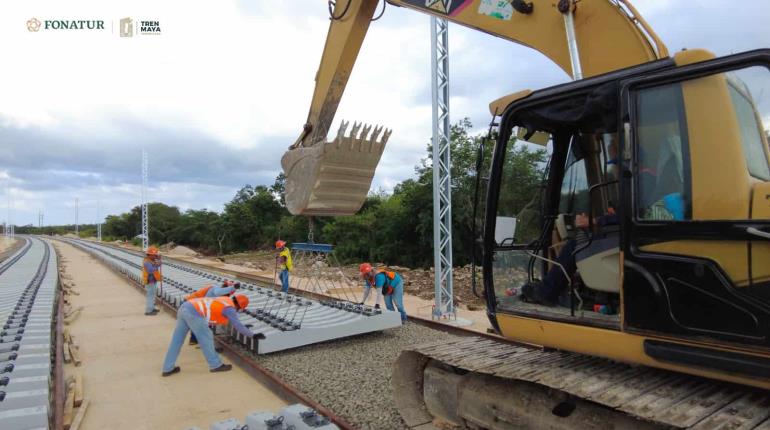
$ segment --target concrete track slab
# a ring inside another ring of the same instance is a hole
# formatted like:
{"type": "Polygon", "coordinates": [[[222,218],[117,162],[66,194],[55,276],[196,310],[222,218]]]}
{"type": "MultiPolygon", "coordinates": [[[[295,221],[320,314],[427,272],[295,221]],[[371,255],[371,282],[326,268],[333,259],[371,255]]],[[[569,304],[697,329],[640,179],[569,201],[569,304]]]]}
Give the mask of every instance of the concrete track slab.
{"type": "Polygon", "coordinates": [[[182,369],[182,373],[166,378],[161,377],[161,366],[175,323],[175,319],[164,311],[153,317],[143,315],[144,296],[124,279],[100,264],[89,255],[69,245],[58,242],[56,246],[63,258],[62,264],[79,295],[69,297],[73,307],[83,306],[81,314],[68,328],[79,348],[82,366],[76,368],[69,365],[65,370],[68,375],[79,371],[83,376],[84,394],[91,402],[81,429],[168,429],[198,426],[235,416],[243,416],[256,409],[279,410],[285,403],[238,367],[227,373],[210,373],[199,349],[185,345],[177,363],[182,369]]]}

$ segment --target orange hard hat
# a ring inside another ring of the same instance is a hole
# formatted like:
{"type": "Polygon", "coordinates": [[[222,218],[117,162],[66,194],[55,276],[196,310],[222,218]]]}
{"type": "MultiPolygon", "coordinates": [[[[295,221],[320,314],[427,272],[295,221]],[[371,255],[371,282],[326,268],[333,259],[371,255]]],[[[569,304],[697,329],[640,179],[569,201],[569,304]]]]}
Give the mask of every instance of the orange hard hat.
{"type": "Polygon", "coordinates": [[[279,240],[275,242],[275,248],[281,248],[285,246],[286,244],[286,242],[282,240],[279,240]]]}
{"type": "Polygon", "coordinates": [[[241,309],[246,309],[249,303],[249,299],[248,296],[241,294],[237,294],[233,296],[233,300],[236,305],[237,308],[243,310],[241,309]]]}
{"type": "Polygon", "coordinates": [[[372,265],[369,263],[362,263],[359,267],[360,272],[362,275],[370,273],[373,269],[372,265]]]}
{"type": "Polygon", "coordinates": [[[154,256],[158,256],[159,254],[159,250],[158,248],[154,246],[149,246],[146,252],[147,255],[154,256]]]}

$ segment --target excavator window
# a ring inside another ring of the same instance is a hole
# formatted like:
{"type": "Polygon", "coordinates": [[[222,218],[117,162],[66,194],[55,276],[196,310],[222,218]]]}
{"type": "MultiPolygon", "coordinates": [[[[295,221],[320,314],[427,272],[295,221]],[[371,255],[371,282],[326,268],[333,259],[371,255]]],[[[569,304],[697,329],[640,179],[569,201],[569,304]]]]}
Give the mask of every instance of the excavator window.
{"type": "Polygon", "coordinates": [[[640,219],[649,220],[682,220],[691,218],[691,209],[689,160],[687,156],[688,146],[681,85],[676,83],[643,90],[639,92],[637,100],[637,160],[638,206],[640,219]]]}
{"type": "MultiPolygon", "coordinates": [[[[749,173],[752,177],[764,181],[770,181],[770,166],[766,150],[766,138],[770,130],[766,130],[763,126],[748,86],[736,77],[730,80],[729,91],[739,125],[742,143],[749,173]]],[[[765,93],[759,96],[769,97],[765,93]]]]}
{"type": "Polygon", "coordinates": [[[770,345],[767,329],[770,322],[770,174],[767,139],[770,127],[770,68],[764,65],[770,59],[765,52],[748,54],[686,66],[653,76],[633,78],[624,83],[624,98],[629,101],[628,123],[630,175],[624,177],[625,196],[634,213],[627,223],[631,230],[624,242],[623,311],[627,330],[653,331],[671,336],[770,345]]]}

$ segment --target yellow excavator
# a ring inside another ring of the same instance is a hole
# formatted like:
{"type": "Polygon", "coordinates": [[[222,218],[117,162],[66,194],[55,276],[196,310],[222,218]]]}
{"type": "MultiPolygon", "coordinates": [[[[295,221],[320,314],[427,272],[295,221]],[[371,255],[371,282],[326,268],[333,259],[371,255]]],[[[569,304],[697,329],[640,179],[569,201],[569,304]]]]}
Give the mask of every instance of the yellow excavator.
{"type": "MultiPolygon", "coordinates": [[[[483,238],[483,295],[493,330],[510,342],[471,338],[403,350],[394,367],[392,382],[395,404],[410,429],[450,426],[470,428],[635,428],[770,429],[770,129],[770,50],[758,50],[718,58],[704,49],[685,50],[672,55],[628,0],[389,0],[389,4],[429,14],[537,49],[575,78],[573,82],[536,91],[525,90],[503,97],[489,104],[497,129],[487,185],[483,238]],[[515,148],[522,145],[547,147],[548,163],[533,166],[545,172],[538,187],[520,182],[515,148]]],[[[306,215],[343,215],[355,213],[362,205],[390,132],[357,124],[349,134],[344,121],[334,141],[325,139],[367,29],[380,3],[376,0],[339,0],[330,4],[331,23],[304,132],[281,159],[287,178],[287,204],[292,213],[306,215]]]]}

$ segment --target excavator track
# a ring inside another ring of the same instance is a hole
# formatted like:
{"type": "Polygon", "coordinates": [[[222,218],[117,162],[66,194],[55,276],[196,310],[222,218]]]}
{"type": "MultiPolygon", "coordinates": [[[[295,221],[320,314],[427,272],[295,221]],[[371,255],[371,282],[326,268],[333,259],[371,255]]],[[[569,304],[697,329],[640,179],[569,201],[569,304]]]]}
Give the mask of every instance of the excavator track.
{"type": "Polygon", "coordinates": [[[641,366],[633,366],[605,359],[561,351],[546,350],[517,345],[480,337],[465,337],[449,343],[423,345],[403,351],[394,365],[393,384],[396,405],[409,428],[431,428],[438,422],[451,426],[472,428],[509,429],[513,428],[604,429],[674,428],[706,430],[770,430],[770,392],[763,390],[641,366]]]}

